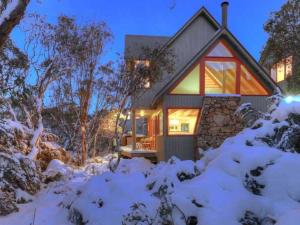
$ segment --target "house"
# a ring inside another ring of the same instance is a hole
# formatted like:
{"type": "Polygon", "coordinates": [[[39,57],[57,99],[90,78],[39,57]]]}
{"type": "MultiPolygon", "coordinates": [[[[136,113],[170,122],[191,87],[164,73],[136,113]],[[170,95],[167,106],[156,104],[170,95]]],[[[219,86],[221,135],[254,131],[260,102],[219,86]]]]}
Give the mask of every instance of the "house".
{"type": "Polygon", "coordinates": [[[151,48],[163,45],[163,49],[170,48],[175,55],[175,66],[174,73],[170,74],[165,73],[160,81],[149,85],[141,94],[137,93],[133,98],[131,114],[132,134],[130,140],[121,147],[123,156],[129,157],[144,156],[157,159],[158,161],[167,160],[173,156],[183,159],[195,159],[199,157],[199,149],[205,150],[211,147],[218,147],[224,140],[240,131],[244,126],[234,113],[241,103],[250,102],[257,110],[267,111],[266,99],[278,90],[277,84],[273,81],[266,70],[261,66],[257,62],[233,35],[227,27],[227,16],[228,2],[222,2],[222,24],[220,25],[208,11],[203,7],[189,20],[182,27],[173,37],[134,35],[127,35],[125,39],[125,58],[127,62],[146,63],[152,63],[139,58],[140,52],[144,46],[151,48]],[[140,118],[147,119],[147,135],[136,134],[136,121],[140,118]]]}

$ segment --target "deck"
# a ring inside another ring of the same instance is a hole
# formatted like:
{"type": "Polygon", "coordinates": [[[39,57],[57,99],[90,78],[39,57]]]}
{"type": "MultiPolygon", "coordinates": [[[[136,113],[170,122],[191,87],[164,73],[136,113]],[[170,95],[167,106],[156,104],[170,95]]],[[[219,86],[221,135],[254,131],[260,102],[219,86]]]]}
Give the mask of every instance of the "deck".
{"type": "Polygon", "coordinates": [[[154,163],[157,162],[157,154],[156,156],[157,151],[155,150],[150,150],[140,149],[132,150],[132,148],[129,144],[128,146],[121,146],[120,148],[122,157],[127,158],[142,157],[147,159],[154,163]]]}

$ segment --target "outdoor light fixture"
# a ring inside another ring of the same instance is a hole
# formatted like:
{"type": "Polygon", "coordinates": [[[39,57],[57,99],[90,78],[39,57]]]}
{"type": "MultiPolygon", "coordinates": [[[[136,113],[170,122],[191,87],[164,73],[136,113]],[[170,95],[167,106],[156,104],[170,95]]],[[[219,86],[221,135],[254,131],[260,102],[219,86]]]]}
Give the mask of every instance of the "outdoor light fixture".
{"type": "Polygon", "coordinates": [[[144,110],[141,110],[140,115],[142,117],[146,116],[145,115],[144,110]]]}

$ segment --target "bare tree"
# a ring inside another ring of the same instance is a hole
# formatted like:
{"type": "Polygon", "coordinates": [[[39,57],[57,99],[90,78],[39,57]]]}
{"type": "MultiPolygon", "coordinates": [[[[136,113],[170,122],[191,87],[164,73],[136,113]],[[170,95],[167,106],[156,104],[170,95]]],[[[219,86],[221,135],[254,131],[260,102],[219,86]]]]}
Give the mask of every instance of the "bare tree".
{"type": "Polygon", "coordinates": [[[116,151],[118,152],[118,159],[116,164],[111,166],[111,170],[114,171],[118,164],[120,159],[119,142],[123,133],[125,124],[128,117],[122,119],[121,116],[123,114],[129,115],[126,112],[131,108],[133,96],[136,100],[146,89],[146,85],[150,84],[154,84],[164,78],[162,73],[171,74],[174,69],[174,55],[171,49],[159,47],[152,49],[144,47],[140,57],[142,63],[138,63],[134,60],[125,61],[121,59],[117,63],[118,65],[110,79],[109,86],[111,93],[111,100],[112,104],[115,108],[116,112],[115,137],[117,141],[116,151]],[[121,124],[121,133],[120,133],[118,128],[121,124]],[[123,119],[123,124],[120,123],[123,119]]]}
{"type": "MultiPolygon", "coordinates": [[[[29,25],[25,29],[27,35],[26,40],[25,51],[27,52],[30,64],[30,75],[36,78],[36,82],[32,86],[32,100],[34,107],[31,113],[35,115],[34,120],[27,118],[31,123],[34,130],[33,136],[31,142],[31,151],[28,157],[36,158],[38,151],[38,147],[40,137],[44,129],[42,115],[45,95],[50,85],[55,81],[63,77],[65,77],[70,73],[71,69],[68,63],[69,63],[68,56],[64,50],[69,48],[69,44],[65,39],[65,33],[62,32],[67,26],[64,19],[59,20],[57,24],[49,24],[43,17],[33,14],[29,23],[29,25]]],[[[30,116],[30,113],[25,114],[30,116]]]]}
{"type": "Polygon", "coordinates": [[[81,163],[84,164],[87,158],[89,144],[88,140],[90,115],[94,109],[91,103],[97,100],[97,94],[104,84],[105,77],[105,73],[103,73],[103,63],[101,60],[107,43],[111,38],[111,34],[107,27],[104,23],[94,23],[83,25],[78,25],[73,18],[61,17],[60,20],[65,24],[64,29],[60,30],[64,37],[64,41],[68,42],[68,47],[61,50],[66,57],[68,66],[70,64],[70,70],[66,77],[55,84],[56,86],[54,91],[56,92],[57,96],[63,96],[63,98],[55,98],[61,101],[59,104],[73,104],[78,106],[78,119],[80,128],[81,140],[81,163]]]}
{"type": "Polygon", "coordinates": [[[18,24],[24,15],[26,9],[28,4],[29,4],[30,0],[2,0],[0,3],[0,48],[3,46],[13,28],[18,24]]]}

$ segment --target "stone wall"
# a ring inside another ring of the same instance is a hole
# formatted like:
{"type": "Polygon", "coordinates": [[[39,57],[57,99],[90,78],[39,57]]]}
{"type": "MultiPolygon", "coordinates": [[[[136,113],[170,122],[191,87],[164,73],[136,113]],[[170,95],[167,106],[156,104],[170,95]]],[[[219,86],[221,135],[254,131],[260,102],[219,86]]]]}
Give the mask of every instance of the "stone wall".
{"type": "Polygon", "coordinates": [[[201,114],[197,128],[196,139],[196,158],[199,158],[198,149],[206,150],[211,147],[215,148],[220,146],[227,137],[233,136],[242,130],[244,127],[243,123],[235,113],[240,104],[240,96],[205,96],[202,109],[201,114]]]}

